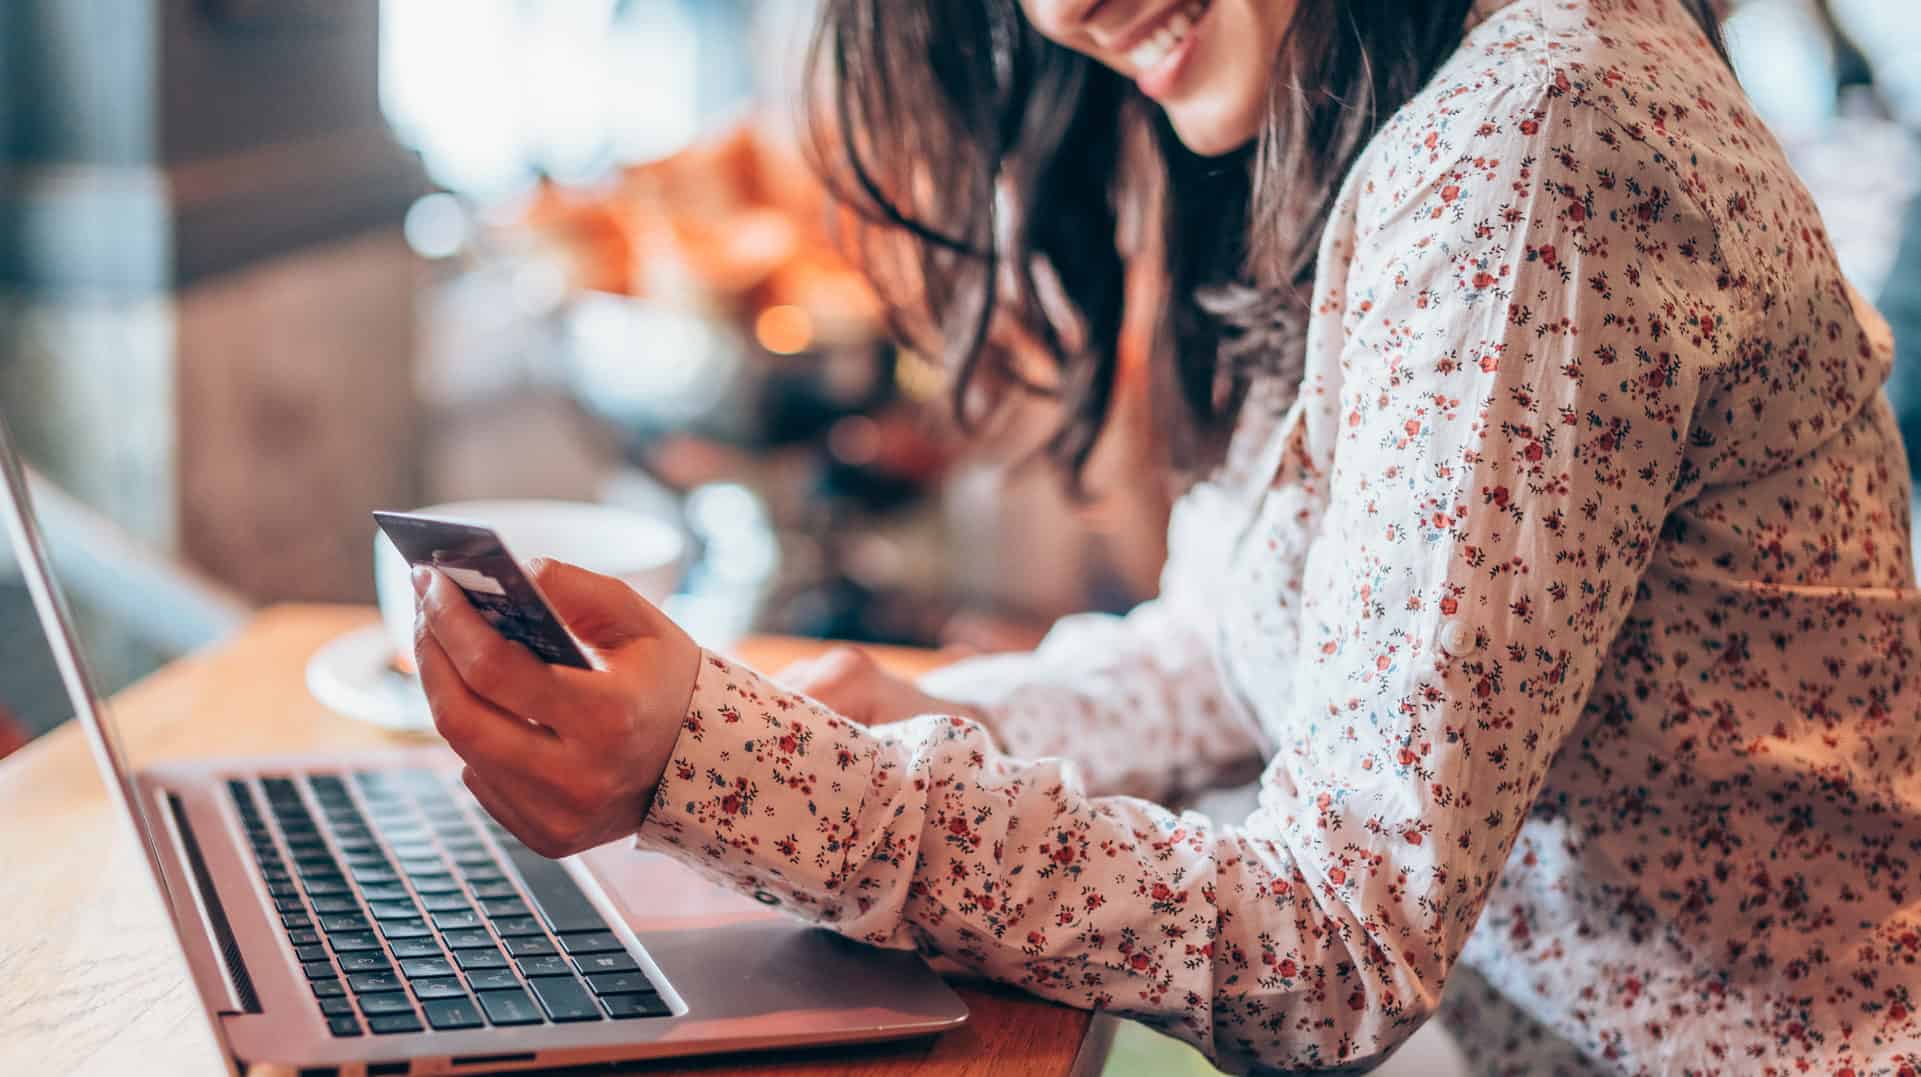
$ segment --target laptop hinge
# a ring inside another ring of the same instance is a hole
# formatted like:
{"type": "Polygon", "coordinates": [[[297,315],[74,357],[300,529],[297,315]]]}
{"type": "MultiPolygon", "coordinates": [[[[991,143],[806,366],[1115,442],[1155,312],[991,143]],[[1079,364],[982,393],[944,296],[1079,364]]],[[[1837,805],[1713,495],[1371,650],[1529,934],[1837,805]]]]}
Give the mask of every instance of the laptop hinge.
{"type": "Polygon", "coordinates": [[[262,1009],[235,936],[216,889],[181,798],[170,793],[166,795],[167,812],[163,814],[169,834],[183,854],[192,874],[194,906],[206,938],[211,940],[219,959],[219,969],[225,994],[220,1012],[258,1014],[262,1009]]]}

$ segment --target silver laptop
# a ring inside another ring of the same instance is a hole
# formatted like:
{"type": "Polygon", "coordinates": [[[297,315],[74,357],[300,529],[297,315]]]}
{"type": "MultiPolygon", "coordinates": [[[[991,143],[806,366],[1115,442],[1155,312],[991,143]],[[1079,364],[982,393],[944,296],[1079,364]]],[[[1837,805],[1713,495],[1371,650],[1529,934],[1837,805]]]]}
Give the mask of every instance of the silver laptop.
{"type": "Polygon", "coordinates": [[[765,1048],[881,1040],[939,1033],[965,1021],[966,1007],[916,955],[864,947],[709,884],[665,858],[612,845],[557,862],[542,858],[513,839],[466,795],[451,754],[430,749],[352,755],[211,759],[135,769],[91,681],[29,501],[23,465],[0,421],[4,519],[56,661],[108,787],[138,837],[197,991],[230,1065],[240,1071],[267,1064],[307,1074],[469,1073],[765,1048]]]}

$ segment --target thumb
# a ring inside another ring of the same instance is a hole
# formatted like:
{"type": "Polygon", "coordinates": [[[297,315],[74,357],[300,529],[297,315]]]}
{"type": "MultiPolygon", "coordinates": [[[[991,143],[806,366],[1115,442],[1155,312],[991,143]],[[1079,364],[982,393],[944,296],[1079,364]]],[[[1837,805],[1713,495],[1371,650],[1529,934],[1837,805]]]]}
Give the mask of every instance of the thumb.
{"type": "Polygon", "coordinates": [[[664,616],[624,581],[545,557],[530,559],[525,568],[561,620],[579,641],[598,651],[615,651],[634,641],[659,636],[664,616]]]}

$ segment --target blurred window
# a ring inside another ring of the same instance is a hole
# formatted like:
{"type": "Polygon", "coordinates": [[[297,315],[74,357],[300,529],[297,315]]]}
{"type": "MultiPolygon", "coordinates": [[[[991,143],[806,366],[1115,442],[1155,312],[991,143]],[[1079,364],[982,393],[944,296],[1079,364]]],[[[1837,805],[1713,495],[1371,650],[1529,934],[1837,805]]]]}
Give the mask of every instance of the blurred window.
{"type": "Polygon", "coordinates": [[[381,101],[400,138],[420,152],[433,179],[450,190],[488,201],[521,193],[541,174],[569,183],[591,182],[619,163],[656,158],[680,148],[748,101],[753,88],[751,0],[383,0],[381,27],[381,101]]]}

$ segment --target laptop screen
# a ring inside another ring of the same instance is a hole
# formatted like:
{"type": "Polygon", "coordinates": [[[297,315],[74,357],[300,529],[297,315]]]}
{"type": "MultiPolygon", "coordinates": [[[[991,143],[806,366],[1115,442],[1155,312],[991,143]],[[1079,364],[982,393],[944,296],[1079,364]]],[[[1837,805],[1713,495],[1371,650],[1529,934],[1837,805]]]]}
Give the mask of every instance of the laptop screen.
{"type": "Polygon", "coordinates": [[[111,797],[133,825],[153,880],[172,913],[175,904],[161,869],[150,806],[143,803],[135,785],[121,737],[93,683],[83,658],[72,612],[54,574],[46,542],[33,510],[25,469],[4,419],[0,419],[0,512],[19,571],[29,593],[70,702],[85,731],[111,797]]]}

